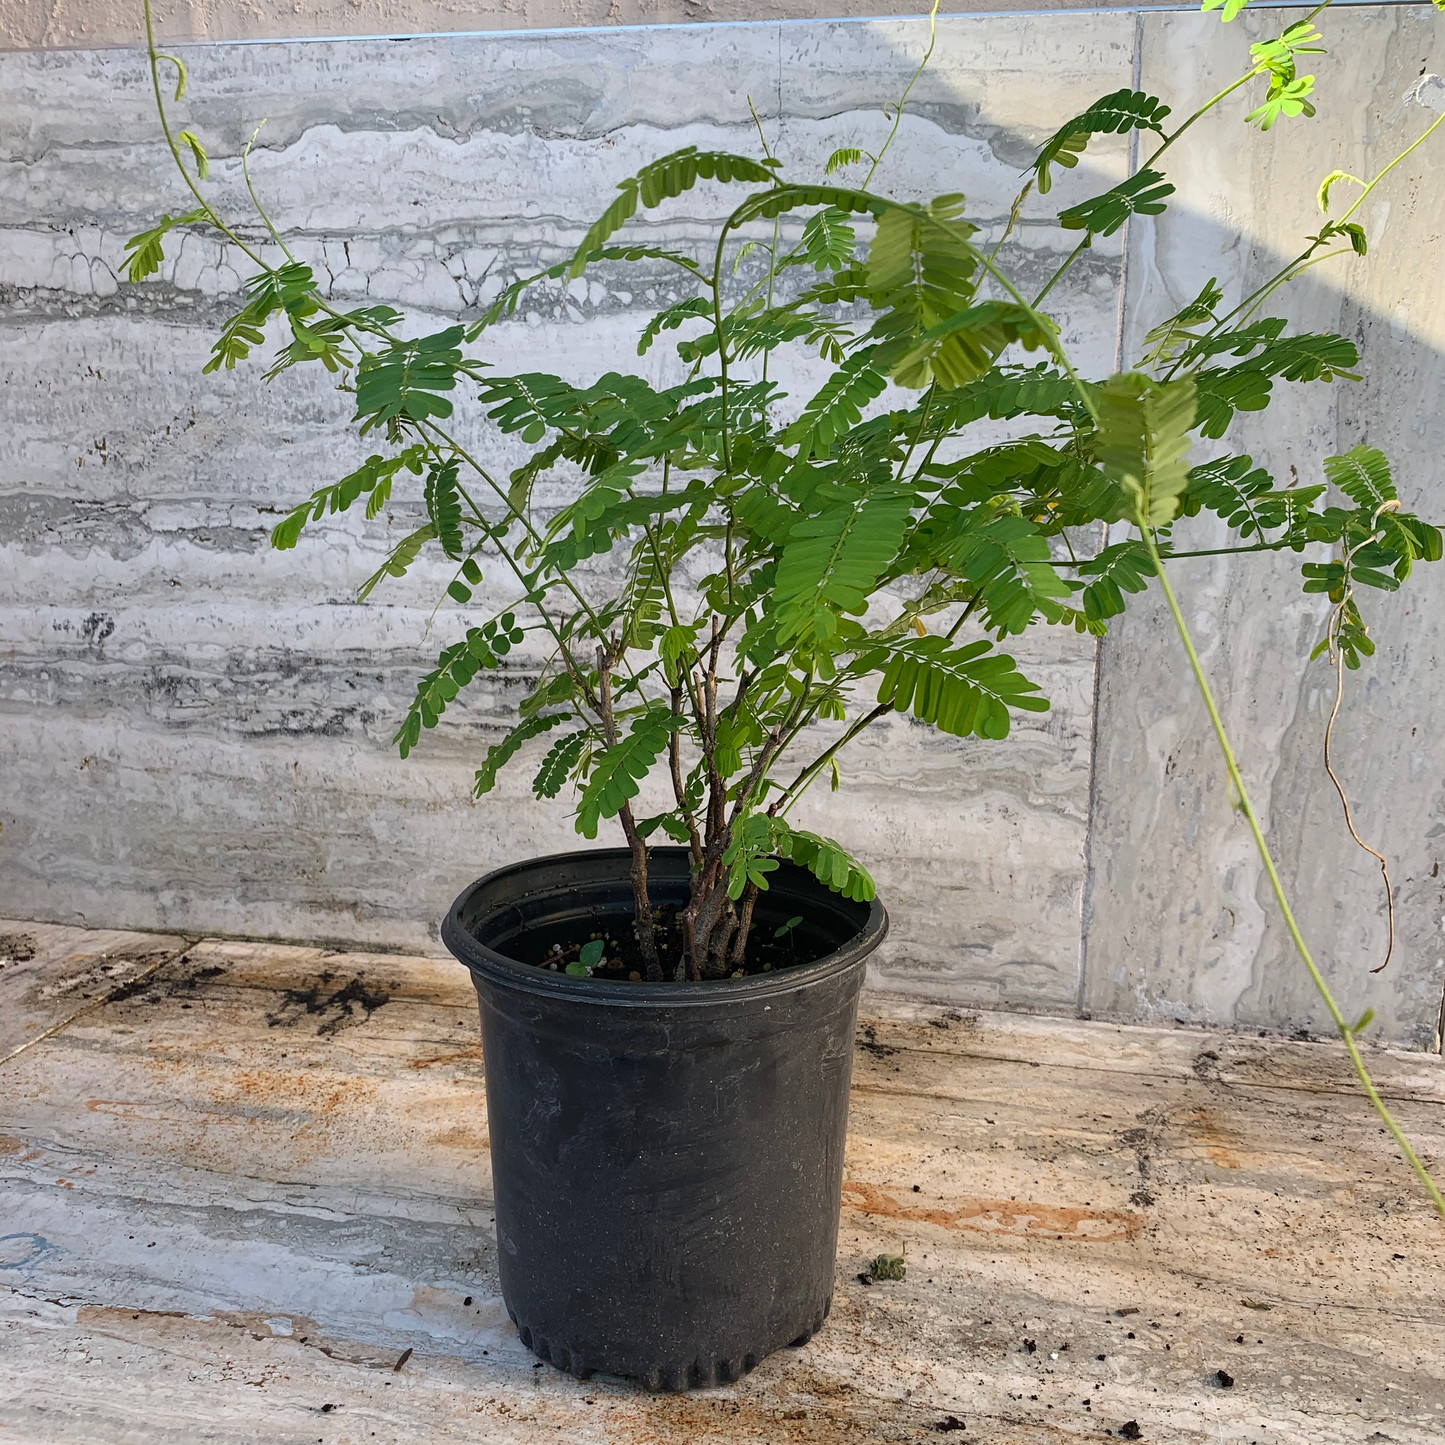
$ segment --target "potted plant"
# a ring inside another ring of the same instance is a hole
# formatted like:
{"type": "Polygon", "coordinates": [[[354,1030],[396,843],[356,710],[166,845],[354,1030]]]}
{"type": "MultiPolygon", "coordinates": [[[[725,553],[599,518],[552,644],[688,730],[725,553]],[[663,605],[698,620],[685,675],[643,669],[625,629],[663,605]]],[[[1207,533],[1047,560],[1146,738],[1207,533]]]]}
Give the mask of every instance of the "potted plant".
{"type": "MultiPolygon", "coordinates": [[[[1214,284],[1154,329],[1136,369],[1094,382],[1078,375],[1042,302],[1085,249],[1168,204],[1161,159],[1205,112],[1245,85],[1259,87],[1258,126],[1312,111],[1301,59],[1318,51],[1317,11],[1253,50],[1241,80],[1181,122],[1159,98],[1127,88],[1101,99],[1050,137],[1027,172],[1010,220],[1098,135],[1137,132],[1152,152],[1135,175],[1058,216],[1079,245],[1037,295],[1025,296],[968,216],[963,195],[897,201],[870,188],[898,129],[901,99],[878,155],[841,150],[805,178],[787,177],[760,132],[759,156],[681,149],[629,176],[570,260],[513,283],[481,314],[418,337],[388,305],[339,309],[256,203],[270,240],[254,246],[205,200],[205,147],[169,122],[161,69],[184,67],[149,44],[160,122],[196,208],[132,239],[130,281],[153,274],[176,227],[217,226],[255,265],[244,306],[223,328],[206,371],[244,361],[276,320],[287,329],[269,376],[320,363],[355,401],[354,425],[379,448],[356,470],[302,502],[273,531],[275,547],[294,548],[308,522],[363,504],[372,519],[402,485],[420,489],[427,517],[360,589],[362,599],[429,550],[452,564],[449,598],[470,605],[483,585],[512,599],[445,645],[395,732],[404,758],[474,678],[530,639],[542,656],[513,728],[480,760],[478,795],[526,750],[539,800],[571,796],[579,835],[615,825],[625,846],[516,862],[468,887],[446,917],[443,940],[472,971],[481,1005],[503,1294],[525,1342],[544,1359],[583,1375],[602,1368],[666,1389],[725,1381],[820,1326],[831,1300],[854,1016],[866,962],[888,927],[866,867],[837,841],[796,826],[791,811],[867,727],[895,711],[956,736],[1005,740],[1012,713],[1049,707],[1003,647],[1031,626],[1067,627],[1097,636],[1153,578],[1163,587],[1292,934],[1314,976],[1165,574],[1187,520],[1204,509],[1229,521],[1241,550],[1302,553],[1304,585],[1331,601],[1321,646],[1342,674],[1373,650],[1357,598],[1441,557],[1440,532],[1400,508],[1383,455],[1361,446],[1289,488],[1228,450],[1190,467],[1191,437],[1224,440],[1236,412],[1262,409],[1276,381],[1325,382],[1352,374],[1357,349],[1341,335],[1296,334],[1261,310],[1281,284],[1327,257],[1367,249],[1353,215],[1374,184],[1334,176],[1360,193],[1271,283],[1229,307],[1214,284]],[[606,358],[590,385],[504,371],[497,331],[529,286],[606,262],[669,270],[688,293],[647,322],[637,350],[670,343],[681,362],[675,385],[657,388],[606,358]],[[741,197],[702,257],[626,240],[628,221],[701,183],[737,187],[741,197]],[[530,454],[506,474],[459,439],[451,416],[463,394],[530,454]],[[815,352],[828,376],[810,397],[787,399],[772,360],[787,346],[815,352]],[[572,489],[565,506],[542,509],[537,484],[560,476],[572,489]],[[1007,422],[1012,439],[978,447],[972,427],[1007,422]]],[[[1333,1010],[1366,1088],[1429,1189],[1435,1189],[1370,1086],[1351,1026],[1333,1010]]]]}

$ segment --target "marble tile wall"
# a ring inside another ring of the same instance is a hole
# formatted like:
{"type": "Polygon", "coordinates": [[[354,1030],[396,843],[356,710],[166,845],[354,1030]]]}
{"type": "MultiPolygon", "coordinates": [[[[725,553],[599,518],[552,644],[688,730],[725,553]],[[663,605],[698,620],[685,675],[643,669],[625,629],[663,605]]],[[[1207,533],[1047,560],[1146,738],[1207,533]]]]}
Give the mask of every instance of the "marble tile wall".
{"type": "MultiPolygon", "coordinates": [[[[276,515],[365,453],[338,425],[349,409],[321,376],[263,385],[258,365],[204,378],[199,369],[246,271],[228,248],[190,236],[144,287],[117,282],[124,237],[187,202],[158,143],[144,65],[133,50],[0,54],[0,729],[0,912],[61,921],[436,948],[436,920],[462,883],[510,857],[574,846],[566,809],[533,802],[521,770],[484,801],[470,800],[471,769],[501,728],[535,658],[480,683],[405,765],[387,744],[419,669],[470,615],[450,607],[425,631],[442,573],[423,567],[361,607],[353,591],[413,520],[414,502],[321,526],[293,553],[266,548],[276,515]]],[[[678,144],[753,146],[749,98],[786,161],[818,164],[838,144],[872,145],[926,38],[917,21],[874,21],[302,44],[210,45],[187,50],[190,116],[211,146],[216,194],[241,215],[238,150],[266,115],[252,173],[288,243],[346,300],[389,301],[425,329],[477,313],[511,277],[568,255],[621,176],[678,144]]],[[[1103,644],[1039,632],[1014,647],[1056,702],[1002,745],[951,740],[897,718],[853,755],[842,790],[808,815],[870,859],[895,921],[874,986],[967,1004],[1313,1028],[1319,1021],[1282,951],[1165,630],[1147,607],[1103,644]]],[[[1097,96],[1133,82],[1176,94],[1236,64],[1259,21],[1119,13],[954,18],[912,97],[886,183],[901,195],[965,190],[973,217],[997,228],[1038,140],[1097,96]]],[[[1181,576],[1282,839],[1307,919],[1353,946],[1332,963],[1344,977],[1379,950],[1375,895],[1317,782],[1320,674],[1304,665],[1316,616],[1286,574],[1241,566],[1181,576]]],[[[1117,243],[1089,254],[1059,298],[1067,335],[1098,373],[1200,269],[1238,283],[1299,232],[1312,183],[1245,139],[1236,116],[1191,152],[1176,211],[1131,235],[1124,291],[1117,243]]],[[[1363,827],[1399,855],[1401,947],[1369,994],[1392,1037],[1431,1046],[1442,994],[1428,836],[1442,780],[1439,748],[1410,709],[1434,666],[1435,639],[1416,624],[1433,579],[1381,623],[1391,642],[1347,702],[1338,748],[1352,762],[1363,827]]],[[[1410,249],[1429,226],[1431,200],[1416,181],[1402,182],[1367,285],[1332,274],[1296,297],[1297,315],[1367,333],[1382,354],[1346,404],[1332,394],[1276,407],[1261,443],[1307,467],[1328,451],[1385,433],[1390,399],[1407,387],[1419,422],[1393,421],[1390,443],[1421,493],[1432,478],[1430,398],[1439,396],[1438,287],[1410,249]]],[[[635,357],[636,331],[671,285],[665,274],[617,270],[538,294],[493,338],[506,366],[580,377],[609,363],[665,380],[677,364],[663,348],[635,357]]],[[[1008,262],[1026,279],[1046,277],[1073,242],[1049,217],[1126,170],[1127,144],[1100,142],[1026,219],[1008,262]]],[[[1354,97],[1428,53],[1427,20],[1412,7],[1337,16],[1354,97]]],[[[1321,111],[1317,131],[1362,166],[1417,122],[1380,91],[1354,112],[1321,111]]],[[[648,223],[649,235],[686,247],[722,209],[719,191],[703,188],[648,223]]],[[[473,424],[466,434],[506,468],[511,453],[473,424]]],[[[508,595],[490,579],[479,608],[508,595]]],[[[784,379],[806,396],[806,367],[784,379]]]]}

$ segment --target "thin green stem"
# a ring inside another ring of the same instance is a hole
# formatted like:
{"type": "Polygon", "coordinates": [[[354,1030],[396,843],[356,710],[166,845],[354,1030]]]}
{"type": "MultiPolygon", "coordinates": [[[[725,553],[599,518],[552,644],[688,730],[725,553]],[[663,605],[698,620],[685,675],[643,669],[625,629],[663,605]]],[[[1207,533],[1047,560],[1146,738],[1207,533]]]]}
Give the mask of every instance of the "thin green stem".
{"type": "Polygon", "coordinates": [[[252,202],[273,240],[290,263],[295,264],[295,257],[287,246],[258,197],[249,170],[249,155],[254,144],[266,122],[264,117],[258,124],[243,149],[241,159],[243,179],[252,202]]]}
{"type": "Polygon", "coordinates": [[[1248,793],[1212,692],[1150,529],[1141,525],[1141,534],[1149,551],[1166,600],[1226,763],[1226,767],[1288,932],[1345,1045],[1364,1092],[1425,1189],[1441,1218],[1445,1220],[1445,1199],[1382,1099],[1359,1052],[1353,1027],[1347,1022],[1312,956],[1295,919],[1248,793]]]}
{"type": "Polygon", "coordinates": [[[933,5],[929,16],[930,30],[929,44],[921,61],[896,104],[892,127],[886,140],[876,156],[872,157],[872,164],[865,178],[861,189],[866,191],[898,132],[901,122],[903,107],[912,89],[930,60],[936,43],[936,21],[940,0],[933,0],[933,5]]]}
{"type": "Polygon", "coordinates": [[[1231,313],[1231,317],[1236,317],[1241,325],[1246,324],[1273,292],[1313,267],[1338,256],[1353,254],[1353,248],[1347,246],[1312,257],[1308,253],[1291,264],[1290,268],[1273,278],[1231,313]]]}
{"type": "Polygon", "coordinates": [[[820,771],[858,735],[880,717],[893,710],[891,704],[879,704],[852,724],[836,742],[826,749],[812,762],[804,766],[794,780],[769,809],[775,816],[786,817],[787,812],[794,806],[820,771]]]}
{"type": "Polygon", "coordinates": [[[150,0],[144,0],[144,14],[149,64],[158,115],[165,140],[184,183],[215,226],[258,266],[265,270],[270,270],[258,254],[227,225],[223,222],[192,179],[183,162],[179,146],[172,131],[166,109],[159,77],[159,55],[156,49],[150,0]]]}
{"type": "Polygon", "coordinates": [[[1372,190],[1398,165],[1405,159],[1445,122],[1445,113],[1441,114],[1414,142],[1392,160],[1363,190],[1340,220],[1341,225],[1347,222],[1364,201],[1372,190]]]}
{"type": "Polygon", "coordinates": [[[937,388],[936,383],[932,383],[925,394],[919,422],[910,442],[908,450],[898,472],[898,481],[902,482],[907,472],[908,467],[925,431],[937,388]]]}
{"type": "Polygon", "coordinates": [[[1090,231],[1081,241],[1057,269],[1053,275],[1033,300],[1032,305],[1036,307],[1041,304],[1047,295],[1083,252],[1091,247],[1093,237],[1090,231]]]}
{"type": "MultiPolygon", "coordinates": [[[[772,245],[769,250],[769,263],[767,277],[767,293],[765,308],[770,312],[773,306],[775,283],[778,267],[778,249],[780,237],[780,215],[774,217],[772,245]]],[[[748,104],[760,138],[760,143],[766,159],[773,160],[773,154],[768,144],[762,124],[749,95],[748,104]]],[[[760,381],[766,385],[771,348],[764,350],[760,381]]]]}
{"type": "MultiPolygon", "coordinates": [[[[1274,552],[1291,548],[1294,544],[1286,540],[1244,546],[1182,551],[1166,551],[1161,554],[1168,561],[1202,557],[1239,555],[1251,553],[1274,552]]],[[[1083,566],[1085,562],[1057,560],[1051,564],[1056,567],[1083,566]]]]}
{"type": "Polygon", "coordinates": [[[724,242],[728,233],[726,225],[719,237],[711,285],[720,375],[721,437],[724,471],[731,472],[731,445],[729,432],[727,351],[722,312],[720,278],[724,242]]]}
{"type": "Polygon", "coordinates": [[[989,254],[989,259],[994,260],[1016,225],[1025,201],[1035,185],[1036,176],[1032,173],[1015,198],[1005,227],[989,254]]]}
{"type": "Polygon", "coordinates": [[[1234,92],[1259,75],[1261,71],[1260,66],[1255,66],[1211,98],[1185,121],[1172,133],[1166,137],[1161,145],[1152,153],[1144,164],[1144,168],[1151,168],[1161,155],[1166,151],[1183,135],[1212,109],[1234,92]]]}

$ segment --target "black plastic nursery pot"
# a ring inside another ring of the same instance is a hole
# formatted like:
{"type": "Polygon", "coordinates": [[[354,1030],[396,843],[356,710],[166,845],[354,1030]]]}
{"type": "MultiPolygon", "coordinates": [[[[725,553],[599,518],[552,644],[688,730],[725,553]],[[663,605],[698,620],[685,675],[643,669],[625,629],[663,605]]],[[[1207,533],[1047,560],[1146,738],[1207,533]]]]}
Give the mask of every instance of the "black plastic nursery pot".
{"type": "MultiPolygon", "coordinates": [[[[886,911],[834,895],[804,870],[784,862],[757,903],[754,926],[768,936],[794,916],[798,964],[722,981],[650,984],[572,977],[540,967],[554,941],[632,924],[629,854],[619,848],[521,862],[480,879],[461,895],[443,922],[443,942],[472,972],[480,1006],[502,1294],[523,1342],[540,1358],[584,1378],[598,1370],[633,1377],[652,1390],[677,1390],[732,1381],[779,1347],[805,1342],[824,1323],[832,1297],[855,1017],[867,959],[887,934],[886,911]]],[[[687,850],[661,847],[651,854],[649,888],[655,907],[687,902],[687,850]]]]}

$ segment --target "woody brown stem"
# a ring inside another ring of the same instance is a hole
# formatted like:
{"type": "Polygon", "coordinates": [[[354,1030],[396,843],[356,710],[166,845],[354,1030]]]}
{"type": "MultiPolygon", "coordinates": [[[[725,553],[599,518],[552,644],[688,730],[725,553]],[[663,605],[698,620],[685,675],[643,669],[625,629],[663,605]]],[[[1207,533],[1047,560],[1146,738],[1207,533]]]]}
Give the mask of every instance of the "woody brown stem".
{"type": "Polygon", "coordinates": [[[749,936],[755,904],[759,891],[758,884],[750,881],[747,885],[741,899],[739,926],[733,938],[729,956],[729,964],[734,968],[740,967],[744,964],[747,940],[749,936]]]}

